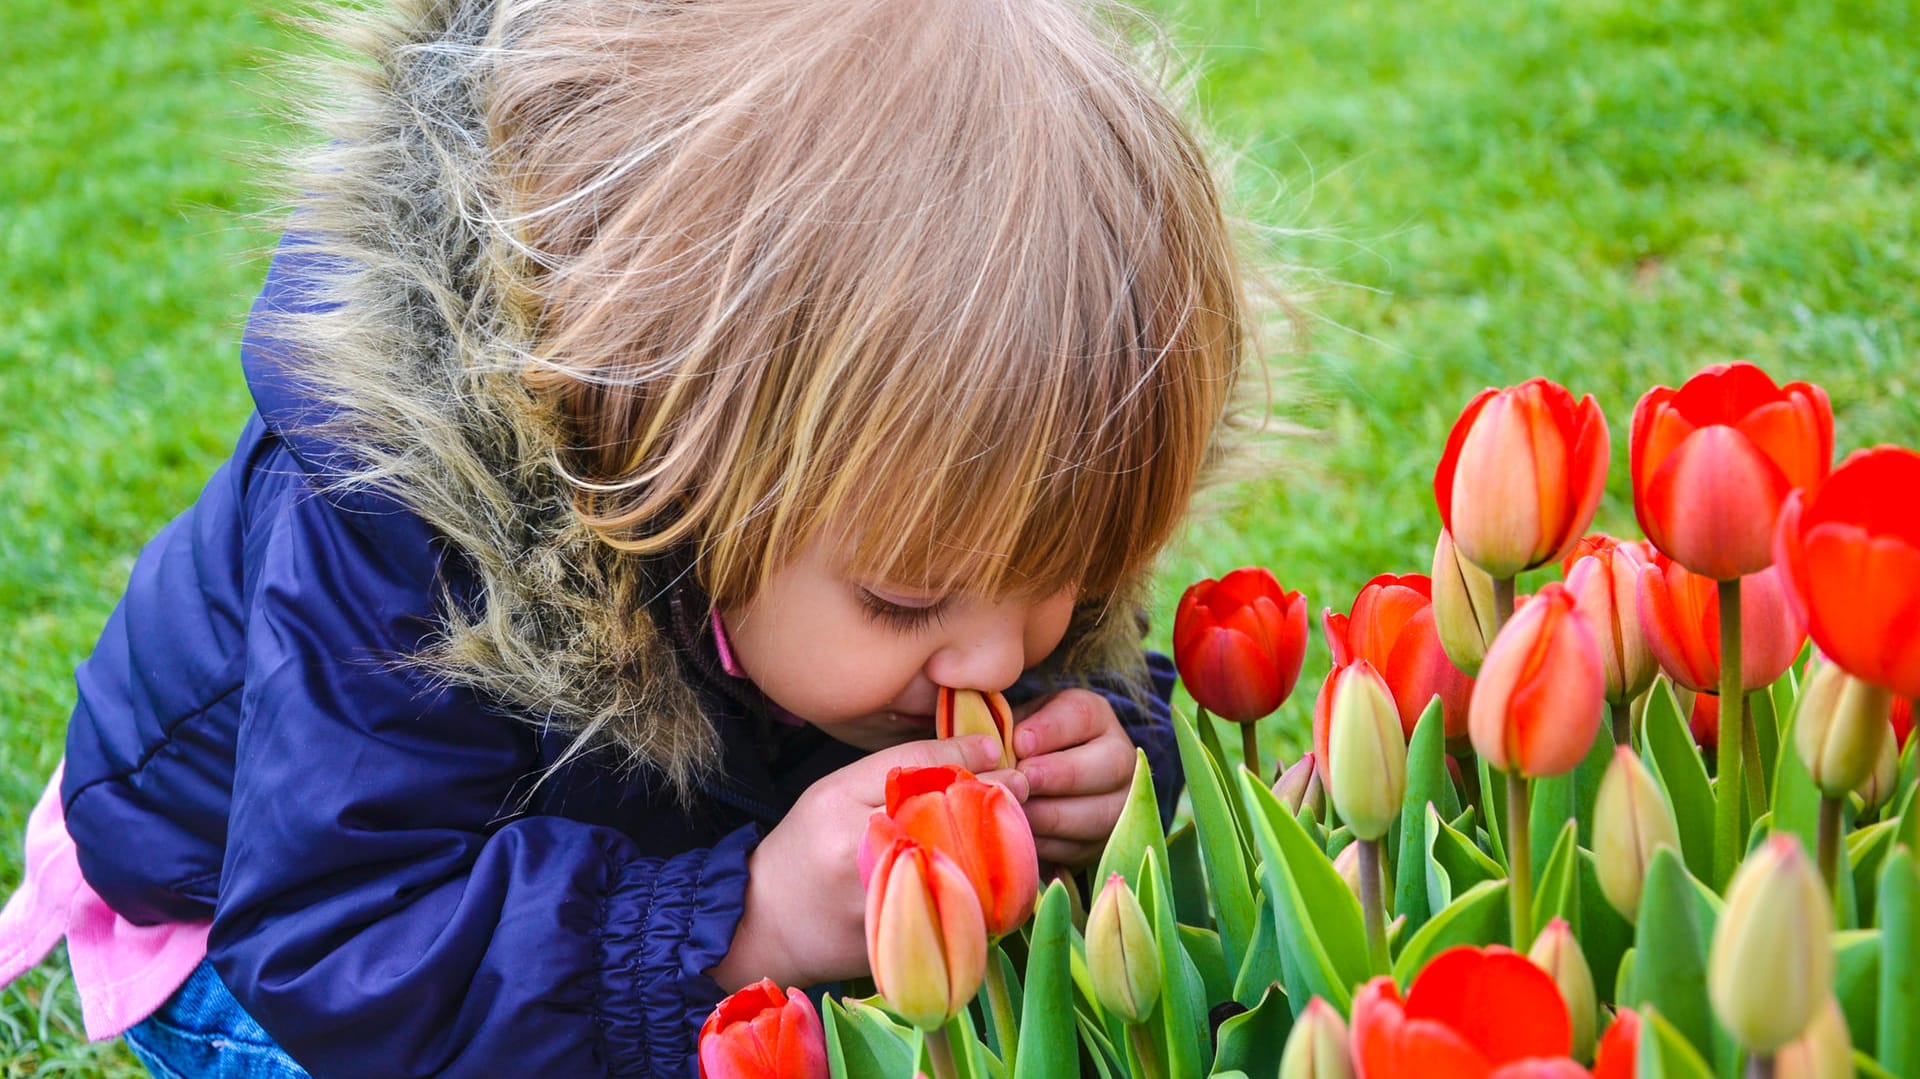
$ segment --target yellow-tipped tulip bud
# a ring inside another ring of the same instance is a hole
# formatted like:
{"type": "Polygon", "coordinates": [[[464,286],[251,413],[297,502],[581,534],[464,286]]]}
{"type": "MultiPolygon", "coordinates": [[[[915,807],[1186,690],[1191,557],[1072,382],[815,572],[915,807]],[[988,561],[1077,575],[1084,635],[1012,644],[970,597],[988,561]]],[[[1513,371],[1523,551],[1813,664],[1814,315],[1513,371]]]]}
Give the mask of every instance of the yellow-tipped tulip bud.
{"type": "Polygon", "coordinates": [[[1775,1056],[1775,1079],[1850,1079],[1854,1074],[1851,1039],[1844,1014],[1835,998],[1830,995],[1823,1006],[1816,1012],[1813,1022],[1800,1038],[1779,1050],[1775,1056]]]}
{"type": "Polygon", "coordinates": [[[1097,1000],[1104,1009],[1131,1024],[1143,1023],[1154,1010],[1161,988],[1161,959],[1156,939],[1142,907],[1120,873],[1110,874],[1089,912],[1085,939],[1088,970],[1097,1000]]]}
{"type": "Polygon", "coordinates": [[[1883,740],[1872,773],[1855,791],[1862,799],[1864,809],[1869,811],[1876,810],[1885,804],[1897,790],[1899,778],[1899,749],[1896,739],[1890,737],[1883,740]]]}
{"type": "Polygon", "coordinates": [[[1636,920],[1645,878],[1655,851],[1662,846],[1681,850],[1675,818],[1656,780],[1628,747],[1617,747],[1613,759],[1604,775],[1597,794],[1593,830],[1596,869],[1602,891],[1614,909],[1631,922],[1636,920]]]}
{"type": "Polygon", "coordinates": [[[1392,692],[1374,667],[1363,659],[1342,667],[1335,676],[1329,724],[1329,788],[1334,807],[1357,840],[1377,840],[1384,836],[1400,813],[1406,790],[1406,746],[1392,692]]]}
{"type": "Polygon", "coordinates": [[[1292,1027],[1279,1065],[1279,1079],[1351,1079],[1353,1072],[1348,1030],[1339,1013],[1322,998],[1315,997],[1292,1027]]]}
{"type": "Polygon", "coordinates": [[[880,856],[868,885],[865,925],[870,966],[879,993],[904,1020],[923,1031],[937,1029],[969,1003],[983,982],[987,957],[986,927],[979,900],[963,869],[948,857],[910,839],[898,839],[880,856]]]}
{"type": "Polygon", "coordinates": [[[1012,711],[1004,696],[998,692],[943,687],[939,688],[936,699],[935,726],[936,736],[942,738],[981,734],[991,735],[997,738],[1002,749],[1000,768],[1013,768],[1016,763],[1012,740],[1013,720],[1012,711]]]}
{"type": "Polygon", "coordinates": [[[1450,533],[1443,529],[1439,535],[1433,557],[1431,579],[1433,615],[1440,642],[1447,656],[1457,668],[1470,675],[1477,672],[1497,628],[1493,580],[1484,570],[1459,556],[1450,533]]]}
{"type": "Polygon", "coordinates": [[[1567,922],[1556,916],[1538,936],[1528,954],[1529,959],[1552,977],[1567,1008],[1572,1032],[1571,1055],[1582,1061],[1592,1061],[1595,1043],[1598,1007],[1596,989],[1589,965],[1567,922]]]}
{"type": "Polygon", "coordinates": [[[1892,696],[1887,689],[1858,680],[1833,663],[1818,663],[1802,689],[1793,726],[1795,747],[1821,793],[1832,798],[1843,798],[1871,777],[1883,743],[1893,742],[1891,723],[1892,696]]]}
{"type": "Polygon", "coordinates": [[[1831,940],[1833,918],[1821,877],[1792,834],[1775,833],[1745,861],[1729,886],[1724,909],[1716,925],[1709,962],[1709,991],[1714,1011],[1733,1039],[1750,1052],[1771,1054],[1805,1034],[1832,991],[1834,964],[1831,940]]]}

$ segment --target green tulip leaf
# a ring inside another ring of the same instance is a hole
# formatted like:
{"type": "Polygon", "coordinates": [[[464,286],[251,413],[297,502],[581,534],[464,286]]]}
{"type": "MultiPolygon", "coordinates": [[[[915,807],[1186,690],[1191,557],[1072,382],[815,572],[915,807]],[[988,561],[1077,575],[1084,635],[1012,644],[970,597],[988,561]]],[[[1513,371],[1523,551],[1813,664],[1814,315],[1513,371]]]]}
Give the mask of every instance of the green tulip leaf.
{"type": "Polygon", "coordinates": [[[1208,1053],[1207,999],[1202,979],[1182,942],[1172,908],[1171,895],[1155,851],[1148,850],[1142,876],[1141,905],[1154,929],[1160,952],[1162,983],[1159,1003],[1147,1023],[1172,1075],[1199,1075],[1208,1053]]]}
{"type": "MultiPolygon", "coordinates": [[[[1895,794],[1892,804],[1901,805],[1904,798],[1909,805],[1916,789],[1920,787],[1920,751],[1916,751],[1920,744],[1920,738],[1909,736],[1907,743],[1899,758],[1899,768],[1895,794]]],[[[1910,828],[1904,834],[1910,837],[1916,836],[1916,832],[1910,828]]]]}
{"type": "Polygon", "coordinates": [[[1713,1079],[1714,1072],[1702,1055],[1681,1031],[1654,1008],[1649,1008],[1642,1012],[1642,1027],[1636,1058],[1636,1079],[1713,1079]]]}
{"type": "Polygon", "coordinates": [[[1847,862],[1858,909],[1857,925],[1869,926],[1874,923],[1877,893],[1877,882],[1880,869],[1893,846],[1899,823],[1898,819],[1888,819],[1848,834],[1845,841],[1847,862]]]}
{"type": "Polygon", "coordinates": [[[1635,951],[1630,947],[1621,955],[1613,989],[1613,1001],[1618,1002],[1624,1007],[1635,997],[1632,980],[1635,960],[1635,951]]]}
{"type": "Polygon", "coordinates": [[[1129,1075],[1119,1053],[1098,1020],[1084,1013],[1076,1013],[1076,1022],[1082,1041],[1087,1047],[1099,1079],[1128,1079],[1129,1075]]]}
{"type": "Polygon", "coordinates": [[[1142,862],[1148,849],[1156,852],[1160,866],[1169,865],[1169,859],[1149,764],[1144,751],[1136,749],[1136,764],[1127,801],[1101,856],[1092,882],[1095,892],[1115,872],[1120,873],[1137,895],[1141,892],[1140,877],[1142,862]]]}
{"type": "Polygon", "coordinates": [[[1237,1072],[1271,1074],[1284,1051],[1294,1018],[1288,999],[1283,991],[1275,987],[1269,989],[1252,1009],[1228,1019],[1219,1026],[1212,1074],[1217,1079],[1223,1075],[1237,1072]]]}
{"type": "Polygon", "coordinates": [[[1701,758],[1668,681],[1663,677],[1654,682],[1643,719],[1642,758],[1665,791],[1676,818],[1685,864],[1696,877],[1708,880],[1712,875],[1713,853],[1714,796],[1701,758]]]}
{"type": "Polygon", "coordinates": [[[1575,820],[1567,819],[1560,829],[1558,837],[1543,860],[1544,866],[1538,877],[1532,905],[1533,924],[1536,930],[1545,927],[1553,917],[1565,919],[1577,940],[1581,933],[1581,912],[1578,864],[1577,826],[1575,820]]]}
{"type": "Polygon", "coordinates": [[[1505,871],[1468,838],[1440,820],[1436,811],[1429,807],[1426,819],[1424,861],[1429,907],[1435,911],[1443,909],[1457,897],[1475,885],[1486,881],[1505,878],[1505,871]]]}
{"type": "MultiPolygon", "coordinates": [[[[1783,753],[1777,763],[1769,804],[1773,831],[1793,834],[1799,838],[1805,851],[1814,852],[1818,850],[1817,840],[1821,795],[1798,752],[1783,753]]],[[[1781,735],[1783,745],[1792,746],[1793,714],[1789,713],[1781,735]]]]}
{"type": "Polygon", "coordinates": [[[1450,947],[1465,944],[1483,946],[1508,941],[1510,932],[1506,880],[1502,878],[1478,882],[1437,913],[1411,937],[1394,962],[1393,971],[1396,982],[1405,986],[1435,956],[1450,947]]]}
{"type": "Polygon", "coordinates": [[[1632,1000],[1621,1002],[1631,1006],[1654,1005],[1704,1058],[1711,1058],[1715,1051],[1714,1023],[1707,995],[1708,952],[1714,926],[1712,916],[1699,896],[1692,877],[1670,848],[1662,847],[1655,852],[1648,869],[1638,913],[1632,1000]]]}
{"type": "Polygon", "coordinates": [[[1392,916],[1405,919],[1407,932],[1416,932],[1430,915],[1425,874],[1410,871],[1424,864],[1425,836],[1424,818],[1430,803],[1444,811],[1444,797],[1453,791],[1446,767],[1445,734],[1440,702],[1436,696],[1416,723],[1407,758],[1407,792],[1400,817],[1392,916]]]}
{"type": "MultiPolygon", "coordinates": [[[[1618,970],[1625,954],[1631,949],[1635,933],[1634,926],[1614,910],[1601,889],[1595,859],[1589,850],[1577,848],[1580,896],[1579,919],[1576,935],[1598,986],[1607,987],[1609,975],[1618,970]]],[[[1620,1000],[1621,994],[1616,992],[1605,999],[1620,1000]]]]}
{"type": "Polygon", "coordinates": [[[1767,691],[1750,693],[1748,699],[1754,728],[1765,789],[1770,793],[1772,788],[1772,778],[1776,774],[1780,745],[1781,714],[1776,707],[1776,698],[1771,688],[1767,691]]]}
{"type": "MultiPolygon", "coordinates": [[[[1192,725],[1200,742],[1210,757],[1224,774],[1227,766],[1227,757],[1218,733],[1218,723],[1206,710],[1196,705],[1196,713],[1192,725]]],[[[1175,713],[1184,714],[1182,709],[1174,707],[1175,713]]]]}
{"type": "Polygon", "coordinates": [[[1230,999],[1250,1008],[1262,999],[1268,987],[1283,983],[1285,975],[1269,896],[1263,892],[1258,898],[1254,939],[1237,973],[1230,999]]]}
{"type": "Polygon", "coordinates": [[[1920,1076],[1920,876],[1913,853],[1902,846],[1889,854],[1880,873],[1877,904],[1882,942],[1877,1061],[1898,1076],[1920,1076]]]}
{"type": "Polygon", "coordinates": [[[1071,970],[1073,934],[1069,911],[1070,901],[1064,885],[1057,881],[1049,884],[1036,909],[1029,944],[1014,1079],[1041,1079],[1058,1074],[1059,1062],[1074,1059],[1077,1054],[1071,970]]]}
{"type": "Polygon", "coordinates": [[[1281,947],[1289,999],[1300,1009],[1313,995],[1323,996],[1344,1013],[1351,1004],[1351,987],[1367,979],[1370,963],[1358,901],[1321,850],[1316,847],[1301,826],[1265,785],[1244,771],[1239,776],[1262,861],[1261,870],[1274,905],[1276,935],[1281,947]]]}
{"type": "MultiPolygon", "coordinates": [[[[979,1039],[973,1018],[963,1009],[942,1027],[950,1047],[955,1067],[955,1079],[996,1079],[989,1064],[990,1059],[979,1039]]],[[[921,1066],[933,1075],[931,1061],[923,1056],[921,1066]]]]}
{"type": "Polygon", "coordinates": [[[1481,804],[1492,855],[1499,868],[1497,876],[1505,876],[1508,859],[1504,838],[1507,832],[1506,819],[1506,777],[1504,773],[1490,769],[1485,759],[1475,755],[1481,790],[1481,804]]]}
{"type": "MultiPolygon", "coordinates": [[[[1173,721],[1199,843],[1199,855],[1205,866],[1207,887],[1202,899],[1209,893],[1218,916],[1217,927],[1229,966],[1237,970],[1254,935],[1255,902],[1249,874],[1249,846],[1216,760],[1207,753],[1183,713],[1175,709],[1173,721]]],[[[1194,917],[1189,924],[1206,924],[1194,917]]]]}
{"type": "Polygon", "coordinates": [[[1208,882],[1195,823],[1188,821],[1167,834],[1168,859],[1171,870],[1169,876],[1177,920],[1189,925],[1209,927],[1216,924],[1209,897],[1208,882]]]}
{"type": "Polygon", "coordinates": [[[1844,1015],[1853,1042],[1861,1047],[1875,1044],[1878,1019],[1882,940],[1878,930],[1853,930],[1836,933],[1833,939],[1835,963],[1834,992],[1844,1015]]]}
{"type": "Polygon", "coordinates": [[[913,1075],[920,1052],[920,1034],[912,1028],[896,1023],[879,1009],[857,1001],[841,1002],[828,995],[823,1001],[821,1016],[832,1074],[843,1079],[904,1079],[913,1075]]]}
{"type": "Polygon", "coordinates": [[[1866,1055],[1863,1051],[1856,1049],[1853,1054],[1854,1079],[1902,1079],[1888,1071],[1866,1055]]]}
{"type": "Polygon", "coordinates": [[[1564,823],[1577,822],[1577,843],[1591,846],[1591,822],[1599,784],[1612,757],[1613,745],[1610,724],[1603,722],[1598,725],[1593,743],[1580,763],[1571,772],[1534,780],[1530,797],[1530,832],[1532,847],[1532,865],[1537,875],[1542,872],[1564,823]]]}
{"type": "Polygon", "coordinates": [[[1241,1070],[1236,1069],[1227,1071],[1215,1071],[1209,1079],[1250,1079],[1247,1073],[1241,1070]]]}
{"type": "Polygon", "coordinates": [[[1223,1001],[1231,999],[1234,975],[1227,964],[1220,935],[1211,930],[1180,923],[1177,927],[1179,939],[1200,977],[1205,1001],[1223,1001]]]}

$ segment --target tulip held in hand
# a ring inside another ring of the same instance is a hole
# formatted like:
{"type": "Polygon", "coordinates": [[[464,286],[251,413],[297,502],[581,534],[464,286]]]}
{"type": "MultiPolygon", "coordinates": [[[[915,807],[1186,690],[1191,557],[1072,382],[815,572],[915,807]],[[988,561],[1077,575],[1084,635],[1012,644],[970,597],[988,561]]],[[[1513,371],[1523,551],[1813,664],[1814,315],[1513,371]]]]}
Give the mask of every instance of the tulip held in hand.
{"type": "Polygon", "coordinates": [[[1000,692],[953,688],[941,686],[936,696],[935,729],[936,737],[949,738],[983,734],[995,737],[1001,747],[1000,768],[1012,768],[1017,764],[1013,748],[1013,716],[1011,707],[1000,692]]]}
{"type": "Polygon", "coordinates": [[[698,1057],[700,1079],[827,1079],[830,1073],[824,1033],[820,1019],[808,997],[796,989],[781,990],[770,978],[737,991],[719,1003],[700,1029],[698,1057]]]}
{"type": "Polygon", "coordinates": [[[869,880],[879,856],[898,838],[909,838],[950,858],[963,870],[979,898],[989,936],[996,940],[1024,924],[1032,913],[1038,896],[1038,859],[1032,833],[1021,806],[1004,787],[980,780],[957,766],[892,769],[886,778],[886,807],[872,815],[858,855],[863,880],[869,880]]]}
{"type": "Polygon", "coordinates": [[[1579,540],[1591,521],[1603,491],[1610,446],[1606,420],[1590,394],[1576,403],[1568,389],[1537,377],[1513,388],[1483,391],[1471,401],[1453,426],[1433,483],[1441,518],[1462,555],[1496,579],[1510,579],[1522,572],[1557,560],[1579,540]]]}

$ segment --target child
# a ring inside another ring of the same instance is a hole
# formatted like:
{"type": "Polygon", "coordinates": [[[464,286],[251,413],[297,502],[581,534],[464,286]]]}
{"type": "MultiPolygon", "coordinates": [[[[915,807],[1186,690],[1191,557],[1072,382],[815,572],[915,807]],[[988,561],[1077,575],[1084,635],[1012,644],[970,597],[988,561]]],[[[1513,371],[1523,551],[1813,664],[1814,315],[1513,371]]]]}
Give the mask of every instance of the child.
{"type": "Polygon", "coordinates": [[[1023,799],[1045,860],[1087,865],[1114,826],[1139,744],[1149,752],[1167,812],[1180,781],[1166,720],[1167,664],[1142,665],[1136,604],[1149,568],[1218,448],[1251,321],[1215,192],[1194,143],[1100,23],[1056,0],[408,0],[342,33],[364,60],[314,102],[326,136],[299,174],[301,201],[252,314],[241,354],[258,410],[199,501],[146,547],[92,657],[84,663],[58,794],[42,804],[20,910],[62,911],[84,1000],[160,1075],[688,1075],[697,1026],[723,993],[764,976],[806,986],[865,973],[855,845],[892,766],[994,767],[984,740],[928,741],[937,685],[1007,690],[1020,709],[1018,769],[994,775],[1023,799]]]}

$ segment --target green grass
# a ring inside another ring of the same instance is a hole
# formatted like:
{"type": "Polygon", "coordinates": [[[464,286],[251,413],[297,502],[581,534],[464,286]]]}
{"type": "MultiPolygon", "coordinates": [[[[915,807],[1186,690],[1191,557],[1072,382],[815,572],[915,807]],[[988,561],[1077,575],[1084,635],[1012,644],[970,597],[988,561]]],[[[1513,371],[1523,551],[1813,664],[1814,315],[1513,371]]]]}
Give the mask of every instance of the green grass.
{"type": "MultiPolygon", "coordinates": [[[[1172,17],[1174,35],[1203,66],[1200,104],[1240,159],[1238,192],[1257,219],[1290,230],[1273,241],[1280,257],[1315,268],[1311,346],[1276,385],[1286,417],[1311,432],[1283,443],[1278,477],[1237,490],[1235,507],[1201,520],[1168,562],[1157,607],[1161,630],[1183,584],[1246,563],[1266,564],[1314,605],[1342,608],[1374,572],[1425,570],[1437,521],[1429,483],[1447,427],[1474,391],[1544,373],[1600,400],[1614,428],[1615,467],[1599,526],[1633,531],[1624,472],[1628,416],[1639,393],[1715,361],[1744,357],[1831,391],[1842,450],[1883,441],[1920,443],[1920,154],[1920,18],[1908,2],[1370,2],[1292,4],[1191,0],[1172,17]]],[[[23,817],[60,754],[74,666],[87,652],[142,541],[189,501],[226,450],[249,408],[234,344],[270,238],[246,230],[234,213],[260,209],[251,162],[278,134],[266,124],[260,60],[284,38],[252,3],[11,0],[0,14],[0,428],[0,890],[16,883],[23,817]]],[[[0,1076],[141,1074],[116,1047],[86,1047],[62,964],[51,963],[0,996],[0,1076]]],[[[1268,740],[1289,744],[1325,661],[1318,644],[1300,693],[1268,740]]]]}

